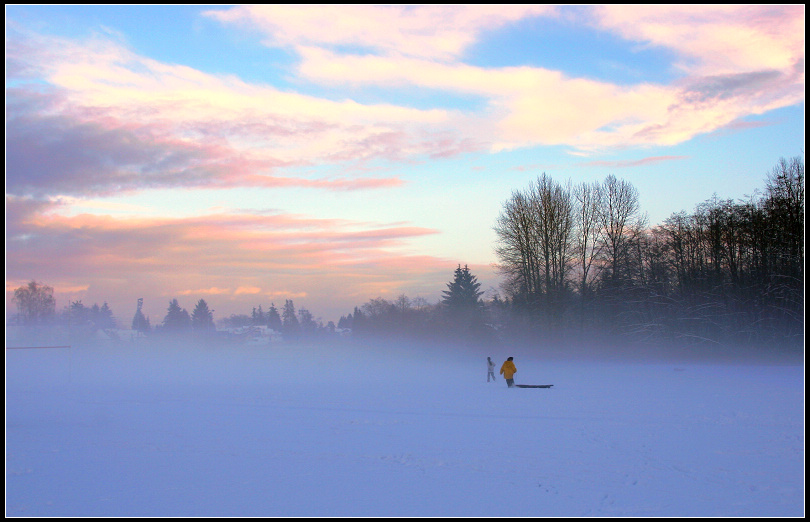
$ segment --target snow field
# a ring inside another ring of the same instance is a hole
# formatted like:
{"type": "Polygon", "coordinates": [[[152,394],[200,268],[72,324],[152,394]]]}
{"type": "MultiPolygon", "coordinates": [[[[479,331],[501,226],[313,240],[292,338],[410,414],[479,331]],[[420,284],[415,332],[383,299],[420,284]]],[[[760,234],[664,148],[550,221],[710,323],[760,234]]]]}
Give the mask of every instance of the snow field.
{"type": "Polygon", "coordinates": [[[404,348],[294,347],[281,346],[232,348],[74,347],[69,350],[6,350],[6,516],[804,516],[804,377],[802,365],[702,364],[691,362],[599,362],[519,353],[438,353],[404,348]],[[486,383],[486,355],[491,355],[498,368],[507,355],[515,355],[517,383],[555,385],[550,389],[507,389],[503,379],[486,383]]]}

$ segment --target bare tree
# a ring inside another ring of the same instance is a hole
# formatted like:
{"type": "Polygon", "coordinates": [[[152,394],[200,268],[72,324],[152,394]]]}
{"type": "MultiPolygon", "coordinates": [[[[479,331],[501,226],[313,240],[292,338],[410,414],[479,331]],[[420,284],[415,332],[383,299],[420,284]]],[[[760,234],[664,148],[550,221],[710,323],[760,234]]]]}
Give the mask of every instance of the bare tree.
{"type": "Polygon", "coordinates": [[[772,226],[772,230],[780,232],[771,236],[773,263],[781,275],[803,280],[804,248],[804,164],[800,156],[788,160],[782,158],[769,175],[766,182],[766,197],[764,201],[764,209],[772,226]]]}
{"type": "Polygon", "coordinates": [[[18,311],[19,320],[24,324],[29,325],[37,325],[45,323],[54,318],[55,314],[55,300],[53,294],[53,288],[44,284],[40,284],[33,280],[26,285],[18,288],[14,292],[13,300],[16,304],[18,311]]]}
{"type": "Polygon", "coordinates": [[[393,304],[396,308],[399,313],[403,314],[409,312],[411,309],[412,301],[403,293],[398,296],[393,304]]]}
{"type": "Polygon", "coordinates": [[[496,222],[494,229],[499,239],[495,251],[500,261],[499,269],[507,279],[506,284],[508,293],[514,296],[520,296],[524,299],[539,292],[539,275],[536,233],[531,210],[532,204],[529,196],[521,191],[513,191],[511,198],[503,204],[503,209],[496,222]]]}
{"type": "Polygon", "coordinates": [[[555,182],[547,174],[542,174],[531,188],[532,218],[536,233],[536,238],[540,255],[540,271],[543,277],[543,289],[546,294],[558,296],[565,288],[567,283],[567,275],[571,268],[570,257],[574,219],[571,190],[555,182]]]}
{"type": "Polygon", "coordinates": [[[599,183],[590,183],[584,182],[574,187],[573,195],[576,202],[575,239],[575,250],[577,257],[580,295],[584,297],[588,294],[589,284],[589,277],[597,259],[601,256],[604,245],[602,241],[602,231],[599,220],[602,203],[602,193],[599,183]]]}
{"type": "Polygon", "coordinates": [[[500,260],[499,269],[507,277],[503,288],[514,304],[534,317],[533,322],[543,321],[546,328],[557,328],[561,326],[567,305],[570,272],[573,266],[575,213],[570,184],[563,186],[543,173],[526,190],[513,192],[512,197],[505,204],[494,229],[498,237],[496,252],[500,260]]]}
{"type": "Polygon", "coordinates": [[[630,243],[631,233],[639,218],[639,197],[637,189],[629,182],[617,179],[614,175],[608,175],[602,185],[602,197],[599,218],[600,225],[602,230],[606,273],[611,283],[618,284],[620,280],[628,276],[627,271],[629,267],[630,243]]]}

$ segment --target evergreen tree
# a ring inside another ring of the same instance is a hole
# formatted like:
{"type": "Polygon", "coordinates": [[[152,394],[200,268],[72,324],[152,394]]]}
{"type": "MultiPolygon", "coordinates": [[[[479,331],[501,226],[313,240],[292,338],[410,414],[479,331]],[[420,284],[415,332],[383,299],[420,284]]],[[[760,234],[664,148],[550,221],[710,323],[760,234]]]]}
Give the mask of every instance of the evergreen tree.
{"type": "Polygon", "coordinates": [[[88,326],[90,322],[90,310],[84,306],[81,300],[77,300],[70,303],[68,311],[69,316],[68,318],[72,327],[88,326]]]}
{"type": "Polygon", "coordinates": [[[92,307],[88,308],[84,306],[81,300],[70,302],[68,309],[68,319],[72,328],[81,330],[85,330],[84,334],[93,334],[97,330],[101,330],[112,329],[116,327],[115,319],[109,306],[106,302],[100,307],[96,302],[92,307]]]}
{"type": "Polygon", "coordinates": [[[94,304],[93,311],[93,320],[97,329],[112,329],[116,327],[116,325],[112,310],[110,308],[107,302],[104,302],[100,309],[97,304],[94,304]]]}
{"type": "Polygon", "coordinates": [[[69,326],[69,333],[72,338],[80,339],[83,337],[88,337],[94,333],[93,321],[92,321],[90,308],[84,306],[81,300],[70,302],[67,313],[67,318],[69,326]]]}
{"type": "Polygon", "coordinates": [[[351,325],[352,330],[353,334],[355,334],[366,331],[367,327],[366,319],[365,315],[360,308],[355,306],[353,314],[349,314],[352,316],[351,325]]]}
{"type": "Polygon", "coordinates": [[[343,329],[351,329],[353,325],[352,326],[353,321],[353,317],[351,313],[349,313],[348,316],[343,316],[339,319],[337,327],[343,329]]]}
{"type": "Polygon", "coordinates": [[[481,285],[477,282],[477,278],[470,272],[466,264],[464,268],[459,265],[454,274],[454,280],[447,284],[448,290],[443,291],[442,303],[451,311],[468,311],[477,309],[479,306],[479,300],[483,292],[479,290],[481,285]]]}
{"type": "Polygon", "coordinates": [[[307,335],[311,335],[315,333],[318,329],[318,325],[311,313],[307,309],[302,308],[298,309],[299,325],[301,332],[307,335]]]}
{"type": "Polygon", "coordinates": [[[282,333],[286,339],[294,339],[298,338],[300,331],[300,327],[295,308],[292,300],[285,300],[285,304],[282,313],[282,333]]]}
{"type": "Polygon", "coordinates": [[[267,324],[265,315],[260,304],[257,310],[254,306],[252,314],[252,324],[258,326],[267,324]]]}
{"type": "Polygon", "coordinates": [[[480,289],[480,284],[466,265],[462,268],[460,264],[455,271],[453,281],[447,284],[448,290],[443,291],[442,306],[445,310],[451,326],[456,330],[456,334],[464,336],[470,335],[475,336],[483,324],[483,308],[480,298],[483,293],[480,289]]]}
{"type": "Polygon", "coordinates": [[[187,311],[179,306],[177,299],[174,299],[170,302],[168,310],[163,322],[163,327],[169,331],[181,331],[190,328],[191,324],[191,319],[187,311]]]}
{"type": "Polygon", "coordinates": [[[198,333],[209,333],[215,330],[213,318],[213,312],[209,309],[205,300],[200,299],[192,313],[191,318],[191,325],[194,331],[198,333]]]}
{"type": "Polygon", "coordinates": [[[275,331],[280,332],[282,329],[282,320],[278,310],[274,305],[274,303],[272,303],[266,315],[268,327],[275,331]]]}

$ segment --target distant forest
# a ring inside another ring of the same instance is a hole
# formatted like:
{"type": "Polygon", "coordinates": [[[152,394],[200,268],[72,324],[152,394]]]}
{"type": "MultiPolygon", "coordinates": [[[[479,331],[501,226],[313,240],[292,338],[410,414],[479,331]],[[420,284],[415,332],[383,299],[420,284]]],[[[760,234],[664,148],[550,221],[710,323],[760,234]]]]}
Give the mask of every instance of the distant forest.
{"type": "MultiPolygon", "coordinates": [[[[469,267],[458,265],[437,304],[401,295],[392,301],[377,296],[334,322],[323,325],[308,311],[287,300],[280,311],[272,303],[267,312],[255,307],[251,314],[232,315],[219,321],[220,327],[267,326],[284,334],[285,340],[320,339],[345,331],[356,337],[484,344],[520,342],[527,344],[566,346],[598,339],[605,344],[635,343],[804,348],[804,164],[802,158],[781,159],[766,177],[764,189],[743,202],[713,197],[690,212],[677,212],[657,226],[649,226],[639,206],[639,193],[633,185],[610,174],[603,182],[560,183],[544,173],[526,187],[514,190],[495,220],[497,267],[503,279],[500,291],[486,296],[469,267]]],[[[52,288],[34,281],[14,291],[18,313],[9,324],[34,325],[65,323],[91,331],[116,325],[108,305],[85,307],[80,301],[72,302],[60,316],[55,313],[52,288]]],[[[215,332],[213,314],[201,298],[191,315],[174,300],[170,302],[165,319],[153,328],[138,306],[131,328],[149,334],[188,332],[209,336],[215,332]]]]}
{"type": "Polygon", "coordinates": [[[498,268],[504,279],[500,294],[481,300],[480,286],[467,267],[459,266],[440,303],[433,305],[401,296],[393,302],[378,297],[357,308],[337,325],[350,327],[357,335],[378,334],[425,338],[460,337],[485,343],[493,340],[567,344],[597,339],[619,343],[692,344],[803,347],[804,325],[804,166],[802,158],[781,159],[766,177],[764,191],[741,202],[715,197],[697,206],[692,213],[678,212],[657,226],[648,226],[639,207],[639,194],[633,185],[610,175],[601,183],[560,183],[544,173],[524,189],[515,190],[504,204],[496,222],[498,268]]]}

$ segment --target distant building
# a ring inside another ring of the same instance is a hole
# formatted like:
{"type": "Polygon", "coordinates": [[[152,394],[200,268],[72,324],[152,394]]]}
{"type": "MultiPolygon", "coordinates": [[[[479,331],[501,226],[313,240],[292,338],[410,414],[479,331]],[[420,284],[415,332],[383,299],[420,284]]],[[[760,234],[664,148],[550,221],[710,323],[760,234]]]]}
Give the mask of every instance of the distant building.
{"type": "Polygon", "coordinates": [[[219,329],[218,332],[220,334],[224,333],[227,339],[233,341],[251,345],[261,345],[281,342],[283,338],[281,333],[263,324],[258,326],[246,326],[234,328],[219,329]]]}

